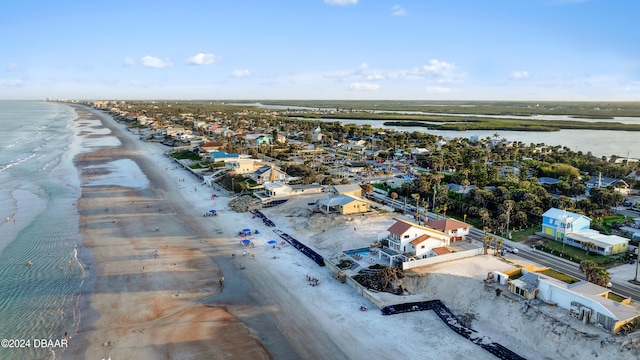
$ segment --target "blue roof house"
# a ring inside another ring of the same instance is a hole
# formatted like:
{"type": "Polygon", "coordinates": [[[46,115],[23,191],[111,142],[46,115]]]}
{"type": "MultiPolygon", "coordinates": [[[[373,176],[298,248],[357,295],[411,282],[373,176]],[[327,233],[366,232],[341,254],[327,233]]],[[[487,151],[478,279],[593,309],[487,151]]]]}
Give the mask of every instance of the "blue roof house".
{"type": "Polygon", "coordinates": [[[239,154],[231,154],[227,153],[224,151],[214,151],[210,152],[211,159],[216,162],[235,159],[239,158],[239,154]]]}
{"type": "Polygon", "coordinates": [[[555,208],[551,208],[542,215],[543,219],[542,224],[542,233],[552,237],[556,240],[560,241],[564,241],[569,233],[586,230],[590,228],[591,219],[583,215],[578,214],[555,208]]]}

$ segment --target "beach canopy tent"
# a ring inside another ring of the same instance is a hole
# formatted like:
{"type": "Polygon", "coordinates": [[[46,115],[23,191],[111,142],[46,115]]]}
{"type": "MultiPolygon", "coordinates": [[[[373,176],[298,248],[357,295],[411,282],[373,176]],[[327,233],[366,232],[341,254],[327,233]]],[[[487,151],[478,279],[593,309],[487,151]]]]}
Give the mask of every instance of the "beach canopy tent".
{"type": "Polygon", "coordinates": [[[273,244],[271,245],[277,244],[277,241],[275,240],[270,240],[269,239],[268,244],[273,244]]]}

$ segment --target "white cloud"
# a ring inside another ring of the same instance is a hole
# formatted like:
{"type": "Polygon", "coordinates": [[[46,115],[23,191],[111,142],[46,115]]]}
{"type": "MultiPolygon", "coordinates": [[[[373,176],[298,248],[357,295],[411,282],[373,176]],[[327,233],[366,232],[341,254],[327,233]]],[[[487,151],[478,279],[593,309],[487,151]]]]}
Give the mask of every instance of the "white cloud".
{"type": "Polygon", "coordinates": [[[232,71],[232,76],[236,78],[243,78],[248,77],[251,75],[249,70],[247,69],[237,69],[232,71]]]}
{"type": "Polygon", "coordinates": [[[429,86],[424,88],[423,89],[425,93],[434,94],[447,94],[451,92],[451,88],[433,86],[429,86]]]}
{"type": "Polygon", "coordinates": [[[128,66],[133,66],[135,65],[135,61],[132,58],[128,57],[124,59],[124,66],[130,67],[128,66]]]}
{"type": "Polygon", "coordinates": [[[189,64],[196,65],[208,65],[216,63],[220,61],[219,57],[213,54],[209,53],[205,54],[203,53],[199,53],[189,58],[185,61],[189,64]]]}
{"type": "Polygon", "coordinates": [[[157,68],[163,68],[172,66],[173,64],[169,59],[165,59],[163,60],[159,58],[151,56],[146,56],[141,59],[141,61],[142,65],[146,67],[157,68]]]}
{"type": "Polygon", "coordinates": [[[9,87],[22,87],[26,85],[25,81],[21,79],[0,79],[0,86],[9,87]]]}
{"type": "Polygon", "coordinates": [[[442,61],[435,59],[431,59],[427,65],[423,65],[415,69],[414,72],[417,75],[432,77],[433,76],[446,76],[449,72],[453,70],[454,66],[455,65],[442,61]]]}
{"type": "Polygon", "coordinates": [[[357,4],[358,2],[358,0],[324,0],[324,2],[325,4],[342,6],[353,5],[357,4]]]}
{"type": "Polygon", "coordinates": [[[513,80],[521,80],[529,78],[529,75],[527,71],[514,71],[509,74],[509,78],[513,80]]]}
{"type": "Polygon", "coordinates": [[[18,69],[19,67],[19,65],[15,63],[9,63],[8,65],[7,63],[6,70],[9,71],[13,71],[18,69]]]}
{"type": "Polygon", "coordinates": [[[465,74],[456,72],[456,68],[453,64],[435,59],[431,59],[429,63],[416,68],[406,73],[406,75],[410,75],[429,78],[437,80],[440,83],[449,83],[464,78],[465,74]]]}
{"type": "Polygon", "coordinates": [[[398,5],[394,5],[391,9],[392,15],[397,16],[405,16],[408,14],[407,12],[402,6],[398,5]]]}
{"type": "Polygon", "coordinates": [[[351,90],[362,91],[369,91],[381,89],[379,84],[366,83],[360,82],[353,82],[355,83],[351,83],[350,88],[351,90]]]}

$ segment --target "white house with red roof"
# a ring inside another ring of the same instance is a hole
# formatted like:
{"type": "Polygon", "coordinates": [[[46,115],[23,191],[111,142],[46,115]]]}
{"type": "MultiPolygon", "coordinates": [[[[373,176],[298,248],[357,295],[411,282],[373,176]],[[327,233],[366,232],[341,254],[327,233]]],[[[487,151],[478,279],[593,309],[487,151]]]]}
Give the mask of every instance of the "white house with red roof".
{"type": "Polygon", "coordinates": [[[441,219],[428,221],[423,224],[428,227],[429,227],[447,234],[451,236],[451,241],[459,241],[464,239],[470,232],[472,225],[466,223],[455,219],[450,218],[441,219]]]}
{"type": "Polygon", "coordinates": [[[391,265],[398,262],[405,262],[439,255],[432,249],[450,246],[451,235],[445,233],[437,230],[416,224],[402,219],[393,218],[397,222],[387,229],[388,233],[386,237],[387,245],[379,254],[380,257],[384,256],[388,257],[391,265]]]}

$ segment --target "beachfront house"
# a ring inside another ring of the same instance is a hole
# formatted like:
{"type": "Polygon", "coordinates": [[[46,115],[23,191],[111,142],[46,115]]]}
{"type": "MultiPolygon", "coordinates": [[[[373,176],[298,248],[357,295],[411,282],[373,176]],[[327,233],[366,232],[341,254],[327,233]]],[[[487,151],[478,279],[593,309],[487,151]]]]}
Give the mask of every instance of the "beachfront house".
{"type": "Polygon", "coordinates": [[[385,257],[389,258],[390,265],[439,255],[432,250],[435,248],[450,246],[450,235],[434,229],[423,226],[398,218],[394,218],[395,222],[392,226],[387,229],[387,233],[382,239],[386,244],[379,254],[380,258],[385,257]]]}
{"type": "Polygon", "coordinates": [[[244,158],[240,157],[240,158],[229,159],[225,161],[227,170],[234,171],[235,174],[240,175],[250,176],[252,174],[258,169],[264,166],[264,162],[261,160],[250,158],[244,158]]]}
{"type": "Polygon", "coordinates": [[[548,268],[535,269],[529,267],[504,273],[513,278],[507,281],[510,292],[527,300],[538,299],[548,304],[552,304],[561,308],[567,309],[570,315],[586,324],[593,324],[602,327],[613,334],[621,332],[630,332],[640,329],[640,308],[631,305],[631,298],[614,292],[610,289],[582,280],[576,279],[548,268]]]}
{"type": "Polygon", "coordinates": [[[629,239],[616,235],[608,235],[602,234],[595,230],[590,229],[590,219],[582,215],[554,208],[552,208],[543,213],[542,234],[554,240],[562,242],[567,245],[580,248],[595,253],[603,255],[613,255],[626,252],[629,243],[629,239]]]}
{"type": "Polygon", "coordinates": [[[362,189],[359,185],[355,184],[348,184],[344,185],[334,185],[329,188],[329,192],[335,194],[341,194],[348,195],[359,198],[362,197],[362,189]]]}
{"type": "Polygon", "coordinates": [[[206,141],[199,146],[199,153],[201,158],[209,158],[211,157],[210,153],[215,151],[219,151],[223,146],[224,148],[224,143],[220,141],[206,141]]]}
{"type": "Polygon", "coordinates": [[[606,235],[592,229],[588,229],[568,234],[564,242],[568,245],[581,248],[586,250],[588,246],[590,252],[602,255],[613,255],[625,253],[627,251],[629,243],[629,239],[616,235],[606,235]]]}
{"type": "Polygon", "coordinates": [[[446,234],[450,235],[452,242],[464,240],[468,234],[469,235],[472,225],[466,223],[455,219],[449,218],[444,218],[446,219],[432,220],[428,221],[424,223],[425,226],[442,232],[446,234]]]}
{"type": "Polygon", "coordinates": [[[235,160],[239,158],[239,154],[231,154],[227,153],[224,151],[211,151],[210,153],[210,157],[213,162],[225,161],[235,160]]]}
{"type": "Polygon", "coordinates": [[[338,213],[342,215],[346,215],[364,213],[368,212],[370,209],[369,203],[359,198],[345,194],[334,194],[325,199],[317,200],[317,209],[325,214],[334,213],[338,213]]]}
{"type": "Polygon", "coordinates": [[[322,186],[312,184],[310,185],[290,185],[277,182],[267,182],[263,184],[264,190],[254,192],[253,195],[260,200],[265,207],[277,205],[286,201],[292,197],[313,194],[318,194],[322,192],[322,186]]]}
{"type": "Polygon", "coordinates": [[[287,178],[287,174],[283,171],[277,168],[272,165],[264,165],[258,169],[252,174],[252,178],[255,182],[259,184],[263,184],[267,182],[283,182],[287,178]]]}
{"type": "Polygon", "coordinates": [[[569,233],[576,231],[587,230],[589,229],[591,220],[586,216],[555,208],[551,208],[542,214],[542,234],[546,235],[558,241],[563,241],[569,233]]]}

